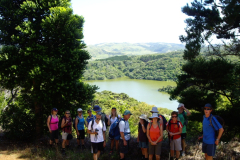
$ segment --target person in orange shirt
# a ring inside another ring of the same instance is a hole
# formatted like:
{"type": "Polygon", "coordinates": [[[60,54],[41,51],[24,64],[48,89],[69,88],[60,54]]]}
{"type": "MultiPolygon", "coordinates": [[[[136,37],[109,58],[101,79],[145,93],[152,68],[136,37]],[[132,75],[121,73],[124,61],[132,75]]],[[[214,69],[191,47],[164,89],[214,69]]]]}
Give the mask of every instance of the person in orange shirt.
{"type": "Polygon", "coordinates": [[[168,122],[166,126],[166,129],[169,134],[170,142],[170,156],[171,154],[170,160],[173,160],[174,158],[174,149],[176,152],[176,159],[174,160],[178,160],[178,159],[180,155],[180,151],[182,150],[181,143],[181,135],[183,126],[181,122],[177,120],[178,116],[178,112],[174,111],[171,114],[171,118],[168,122]]]}
{"type": "Polygon", "coordinates": [[[147,127],[147,136],[149,140],[149,160],[152,160],[153,158],[154,153],[156,157],[156,160],[160,160],[161,151],[161,147],[163,138],[163,128],[161,123],[160,125],[158,113],[154,113],[151,115],[153,116],[148,118],[151,120],[152,120],[147,127]]]}

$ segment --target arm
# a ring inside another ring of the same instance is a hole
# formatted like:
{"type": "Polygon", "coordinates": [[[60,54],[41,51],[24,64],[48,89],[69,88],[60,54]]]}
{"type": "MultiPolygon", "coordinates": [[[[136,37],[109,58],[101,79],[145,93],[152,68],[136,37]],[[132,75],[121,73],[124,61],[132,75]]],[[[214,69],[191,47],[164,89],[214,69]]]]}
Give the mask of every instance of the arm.
{"type": "Polygon", "coordinates": [[[147,127],[147,137],[149,140],[151,144],[152,142],[152,141],[149,134],[149,124],[147,127]]]}
{"type": "Polygon", "coordinates": [[[47,120],[47,125],[50,133],[51,133],[50,124],[50,120],[51,116],[49,116],[47,120]]]}
{"type": "Polygon", "coordinates": [[[106,145],[106,138],[105,131],[103,131],[103,136],[104,140],[103,147],[107,146],[106,145]]]}
{"type": "Polygon", "coordinates": [[[144,125],[145,124],[141,124],[143,132],[146,133],[146,129],[144,125]]]}
{"type": "Polygon", "coordinates": [[[97,134],[97,132],[92,132],[91,127],[92,120],[91,122],[90,120],[88,127],[87,133],[90,134],[97,134]]]}
{"type": "Polygon", "coordinates": [[[160,126],[160,137],[154,142],[156,143],[161,139],[163,138],[163,128],[161,124],[160,126]]]}
{"type": "Polygon", "coordinates": [[[125,124],[122,120],[121,122],[120,120],[119,125],[120,134],[124,144],[124,146],[127,146],[127,143],[125,139],[124,132],[124,128],[125,124]],[[123,122],[123,123],[122,124],[122,122],[123,122]]]}
{"type": "Polygon", "coordinates": [[[224,131],[224,130],[225,129],[221,128],[220,127],[219,132],[217,139],[216,139],[215,143],[217,146],[219,142],[222,135],[224,131]]]}
{"type": "Polygon", "coordinates": [[[109,127],[110,125],[110,118],[108,116],[107,120],[108,118],[108,122],[107,123],[109,127]]]}
{"type": "Polygon", "coordinates": [[[190,116],[191,114],[188,109],[186,109],[183,105],[183,109],[187,112],[187,115],[185,116],[190,116]]]}
{"type": "Polygon", "coordinates": [[[76,130],[77,134],[78,136],[79,134],[77,126],[78,122],[78,118],[75,118],[75,126],[74,126],[76,130]]]}
{"type": "Polygon", "coordinates": [[[179,132],[173,133],[171,134],[173,135],[177,135],[182,133],[182,128],[179,128],[179,132]]]}

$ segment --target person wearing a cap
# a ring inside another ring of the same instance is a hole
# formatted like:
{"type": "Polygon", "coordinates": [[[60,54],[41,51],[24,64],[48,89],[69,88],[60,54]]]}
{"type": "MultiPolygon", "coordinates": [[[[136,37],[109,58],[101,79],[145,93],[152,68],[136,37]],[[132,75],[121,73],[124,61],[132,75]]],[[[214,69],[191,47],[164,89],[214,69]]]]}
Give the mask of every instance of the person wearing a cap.
{"type": "MultiPolygon", "coordinates": [[[[154,113],[159,113],[158,109],[156,108],[158,107],[152,107],[152,110],[149,112],[154,113]]],[[[162,126],[163,124],[163,119],[161,115],[158,115],[160,119],[160,121],[159,121],[162,126]]]]}
{"type": "Polygon", "coordinates": [[[47,120],[47,124],[50,134],[50,146],[52,146],[52,144],[54,141],[55,139],[55,143],[58,144],[58,132],[59,134],[58,127],[59,119],[57,115],[58,111],[57,108],[53,108],[51,111],[51,115],[49,116],[47,120]]]}
{"type": "Polygon", "coordinates": [[[102,113],[99,111],[98,110],[96,117],[96,119],[89,122],[88,129],[88,131],[87,131],[90,135],[91,143],[93,151],[93,158],[94,160],[98,160],[99,156],[100,156],[100,152],[103,151],[103,150],[106,145],[106,138],[105,134],[106,130],[106,126],[105,123],[102,122],[101,117],[102,113]]]}
{"type": "Polygon", "coordinates": [[[218,145],[221,137],[224,131],[223,127],[222,126],[215,117],[211,114],[212,110],[212,105],[208,103],[204,106],[204,112],[203,127],[203,136],[199,137],[199,139],[203,138],[202,151],[205,155],[206,160],[212,160],[216,150],[216,145],[218,145]],[[213,126],[210,125],[210,119],[211,116],[212,116],[212,122],[211,120],[213,126]],[[219,131],[218,135],[215,135],[215,130],[219,130],[219,131]],[[213,128],[214,126],[214,130],[213,128]]]}
{"type": "Polygon", "coordinates": [[[182,156],[185,156],[185,150],[186,142],[185,144],[186,132],[186,122],[185,124],[186,120],[186,116],[190,116],[191,114],[187,108],[186,109],[183,103],[181,103],[179,104],[177,110],[178,108],[178,117],[183,125],[181,137],[182,151],[182,156]]]}
{"type": "Polygon", "coordinates": [[[82,114],[82,109],[80,108],[78,108],[77,113],[78,111],[78,116],[76,116],[75,121],[75,126],[74,126],[76,130],[77,134],[77,138],[78,148],[86,149],[85,148],[84,142],[85,136],[85,127],[84,129],[85,122],[84,118],[82,114]],[[81,140],[82,146],[80,146],[80,138],[81,140]]]}
{"type": "Polygon", "coordinates": [[[178,120],[178,112],[174,111],[171,114],[171,119],[168,121],[166,129],[169,134],[170,138],[170,160],[173,160],[174,158],[174,151],[176,151],[176,159],[174,160],[178,160],[178,159],[180,156],[180,151],[182,150],[181,143],[181,135],[183,126],[181,122],[179,121],[178,120]]]}
{"type": "Polygon", "coordinates": [[[120,148],[120,159],[123,160],[125,159],[125,154],[128,152],[129,148],[129,142],[131,137],[130,133],[130,129],[128,120],[132,114],[129,110],[126,110],[123,115],[123,119],[119,122],[119,127],[120,135],[121,135],[119,144],[120,148]]]}
{"type": "Polygon", "coordinates": [[[137,140],[139,143],[139,147],[141,148],[142,154],[142,159],[148,160],[148,139],[146,134],[148,122],[147,115],[143,114],[139,117],[140,120],[138,126],[138,136],[137,140]]]}
{"type": "Polygon", "coordinates": [[[156,160],[160,160],[161,151],[161,147],[163,138],[163,129],[162,124],[159,123],[160,119],[158,115],[158,113],[153,113],[151,118],[150,116],[149,118],[152,122],[151,121],[147,127],[147,135],[149,142],[149,160],[151,160],[153,159],[153,155],[155,154],[156,160]]]}
{"type": "MultiPolygon", "coordinates": [[[[113,107],[111,111],[111,115],[106,117],[108,118],[108,127],[109,125],[111,129],[111,125],[117,120],[121,118],[120,117],[117,113],[117,111],[115,107],[113,107]]],[[[112,138],[111,139],[109,135],[109,139],[111,140],[111,149],[109,153],[110,154],[112,154],[114,145],[114,141],[115,141],[116,149],[117,152],[118,150],[120,136],[116,136],[112,138]]]]}
{"type": "Polygon", "coordinates": [[[97,112],[95,113],[101,112],[101,116],[101,120],[105,123],[106,127],[108,126],[108,119],[104,113],[100,111],[103,109],[99,107],[101,106],[95,105],[93,109],[93,111],[97,112]]]}
{"type": "Polygon", "coordinates": [[[70,116],[70,112],[71,111],[67,110],[65,111],[65,115],[62,119],[61,125],[62,131],[62,154],[65,154],[65,147],[69,148],[69,140],[67,139],[68,135],[72,133],[72,118],[70,116]]]}

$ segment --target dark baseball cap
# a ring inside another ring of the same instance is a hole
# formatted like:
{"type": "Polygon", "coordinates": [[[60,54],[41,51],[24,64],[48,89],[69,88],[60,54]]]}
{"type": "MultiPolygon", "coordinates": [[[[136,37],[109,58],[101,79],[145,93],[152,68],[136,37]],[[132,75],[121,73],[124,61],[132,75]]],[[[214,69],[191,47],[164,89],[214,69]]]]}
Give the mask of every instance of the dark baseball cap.
{"type": "Polygon", "coordinates": [[[208,107],[212,108],[212,105],[209,103],[208,103],[204,105],[206,106],[204,107],[208,107]]]}
{"type": "Polygon", "coordinates": [[[56,108],[51,109],[54,111],[58,111],[58,109],[56,108]]]}

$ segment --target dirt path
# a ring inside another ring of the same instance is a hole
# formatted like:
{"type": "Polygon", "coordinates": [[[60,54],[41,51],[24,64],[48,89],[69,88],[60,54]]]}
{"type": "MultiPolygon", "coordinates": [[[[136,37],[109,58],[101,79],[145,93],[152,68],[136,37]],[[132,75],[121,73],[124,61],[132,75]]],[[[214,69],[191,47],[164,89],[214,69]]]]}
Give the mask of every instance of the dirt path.
{"type": "Polygon", "coordinates": [[[3,160],[28,160],[28,158],[24,158],[22,155],[22,153],[18,153],[10,151],[11,152],[7,151],[0,151],[0,159],[3,160]]]}

